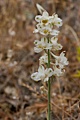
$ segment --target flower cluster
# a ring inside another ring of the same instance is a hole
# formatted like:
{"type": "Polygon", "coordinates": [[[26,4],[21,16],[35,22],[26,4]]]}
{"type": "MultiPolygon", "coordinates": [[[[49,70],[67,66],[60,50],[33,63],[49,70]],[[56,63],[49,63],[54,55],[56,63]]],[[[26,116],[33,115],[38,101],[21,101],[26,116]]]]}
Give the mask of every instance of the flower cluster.
{"type": "Polygon", "coordinates": [[[47,11],[45,11],[41,14],[43,15],[37,15],[35,18],[36,22],[38,22],[37,26],[36,24],[37,29],[34,30],[34,33],[40,32],[39,33],[45,36],[50,35],[52,35],[57,36],[59,32],[60,31],[56,30],[52,29],[56,26],[58,27],[62,25],[62,20],[59,18],[58,18],[57,14],[55,14],[51,16],[50,17],[47,11]]]}
{"type": "Polygon", "coordinates": [[[39,62],[39,67],[38,72],[33,73],[31,76],[32,79],[36,81],[43,80],[44,82],[49,80],[49,77],[54,76],[61,76],[63,74],[64,70],[64,66],[69,64],[68,63],[67,58],[65,56],[65,52],[60,52],[62,53],[58,56],[55,55],[54,52],[55,51],[61,50],[62,49],[62,45],[58,43],[58,37],[57,37],[59,33],[59,31],[57,30],[61,25],[62,27],[62,21],[58,16],[57,14],[53,14],[52,16],[49,16],[48,12],[42,8],[38,3],[37,6],[37,7],[41,14],[42,15],[37,15],[35,18],[35,19],[37,23],[36,28],[33,32],[35,33],[39,33],[44,36],[40,39],[42,40],[35,40],[34,43],[35,44],[34,51],[37,53],[44,51],[44,55],[40,57],[39,62]],[[50,61],[50,68],[45,68],[45,67],[48,63],[48,49],[50,52],[50,56],[51,60],[54,59],[54,63],[50,61]]]}

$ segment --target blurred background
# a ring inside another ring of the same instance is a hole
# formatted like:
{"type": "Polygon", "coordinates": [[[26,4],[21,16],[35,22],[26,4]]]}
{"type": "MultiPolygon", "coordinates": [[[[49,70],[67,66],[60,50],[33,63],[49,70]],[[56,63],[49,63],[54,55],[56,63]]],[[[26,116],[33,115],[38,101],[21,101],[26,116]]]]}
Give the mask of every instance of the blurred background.
{"type": "Polygon", "coordinates": [[[39,14],[36,7],[36,3],[38,3],[44,7],[49,13],[51,15],[56,12],[63,21],[63,25],[60,29],[60,33],[58,37],[59,39],[59,44],[60,42],[63,46],[63,50],[66,51],[66,57],[68,58],[69,64],[66,68],[66,71],[63,77],[58,78],[54,80],[52,84],[51,97],[51,104],[52,108],[51,113],[51,120],[80,120],[80,0],[0,0],[0,120],[47,120],[46,118],[47,104],[47,98],[46,93],[42,93],[40,89],[40,88],[42,84],[41,82],[36,83],[32,80],[31,80],[30,76],[33,72],[37,70],[38,66],[38,62],[39,58],[42,54],[43,53],[37,54],[35,54],[33,48],[34,50],[34,45],[33,43],[35,39],[39,39],[41,37],[37,34],[33,34],[33,31],[35,27],[36,23],[34,19],[35,15],[39,14]]]}

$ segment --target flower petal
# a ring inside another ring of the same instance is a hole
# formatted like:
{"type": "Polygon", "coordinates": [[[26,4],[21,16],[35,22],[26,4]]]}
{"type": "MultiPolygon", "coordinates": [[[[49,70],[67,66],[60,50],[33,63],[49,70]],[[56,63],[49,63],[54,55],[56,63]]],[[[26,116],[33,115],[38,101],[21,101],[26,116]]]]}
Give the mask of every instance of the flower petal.
{"type": "Polygon", "coordinates": [[[39,22],[41,21],[42,16],[41,15],[37,15],[35,18],[36,21],[39,22]]]}
{"type": "Polygon", "coordinates": [[[59,32],[58,30],[54,30],[49,34],[56,36],[60,33],[59,32]]]}
{"type": "Polygon", "coordinates": [[[34,33],[38,33],[38,29],[36,29],[32,32],[34,33]]]}
{"type": "Polygon", "coordinates": [[[49,15],[47,11],[44,11],[42,15],[44,17],[49,17],[49,15]]]}
{"type": "Polygon", "coordinates": [[[48,77],[51,77],[53,75],[53,71],[50,67],[48,70],[48,77]]]}
{"type": "Polygon", "coordinates": [[[39,65],[38,72],[45,74],[44,73],[45,69],[44,68],[42,65],[40,67],[39,65]]]}
{"type": "Polygon", "coordinates": [[[42,48],[34,47],[34,52],[37,53],[41,52],[43,49],[42,48]]]}
{"type": "Polygon", "coordinates": [[[49,79],[47,76],[44,80],[44,82],[47,82],[49,79]]]}
{"type": "Polygon", "coordinates": [[[38,74],[38,72],[36,72],[32,74],[31,77],[34,81],[37,81],[41,80],[38,74]]]}

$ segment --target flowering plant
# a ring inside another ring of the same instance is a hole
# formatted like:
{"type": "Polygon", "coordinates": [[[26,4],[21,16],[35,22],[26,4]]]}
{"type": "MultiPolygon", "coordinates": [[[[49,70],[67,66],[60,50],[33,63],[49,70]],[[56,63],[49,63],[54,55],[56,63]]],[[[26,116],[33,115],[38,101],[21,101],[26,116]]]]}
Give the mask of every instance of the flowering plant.
{"type": "Polygon", "coordinates": [[[38,4],[37,3],[37,7],[39,11],[41,14],[42,15],[38,15],[35,17],[36,23],[37,21],[36,29],[32,32],[37,33],[39,33],[44,36],[40,39],[42,40],[35,40],[34,43],[35,44],[34,51],[37,53],[44,51],[44,55],[40,57],[39,62],[39,67],[38,72],[33,73],[31,76],[31,77],[34,81],[38,81],[42,80],[44,82],[48,82],[48,120],[50,120],[50,86],[51,76],[58,76],[58,77],[62,75],[63,75],[64,70],[63,70],[65,65],[68,65],[68,62],[64,52],[60,52],[62,53],[58,56],[55,55],[54,52],[55,51],[61,50],[62,49],[62,45],[57,42],[58,41],[58,37],[57,37],[59,33],[60,32],[56,29],[59,28],[61,25],[62,27],[62,21],[58,16],[57,14],[53,14],[52,16],[49,16],[48,12],[38,4]],[[54,59],[54,63],[50,60],[54,59]]]}

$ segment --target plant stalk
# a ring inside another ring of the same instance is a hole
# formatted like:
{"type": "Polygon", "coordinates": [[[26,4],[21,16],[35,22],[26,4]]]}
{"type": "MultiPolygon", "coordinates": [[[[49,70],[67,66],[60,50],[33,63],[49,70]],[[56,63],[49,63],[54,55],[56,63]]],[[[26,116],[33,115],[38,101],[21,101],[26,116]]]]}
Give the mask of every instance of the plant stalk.
{"type": "MultiPolygon", "coordinates": [[[[50,79],[49,77],[48,84],[48,120],[50,120],[50,113],[51,109],[50,100],[51,95],[50,97],[50,90],[51,86],[50,83],[50,79]]],[[[48,69],[50,66],[50,50],[48,48],[48,69]]],[[[49,37],[48,39],[48,44],[49,42],[49,37]]]]}

